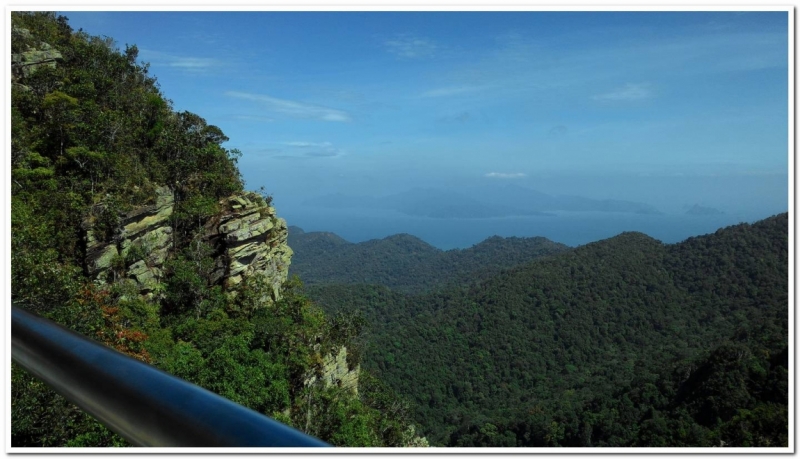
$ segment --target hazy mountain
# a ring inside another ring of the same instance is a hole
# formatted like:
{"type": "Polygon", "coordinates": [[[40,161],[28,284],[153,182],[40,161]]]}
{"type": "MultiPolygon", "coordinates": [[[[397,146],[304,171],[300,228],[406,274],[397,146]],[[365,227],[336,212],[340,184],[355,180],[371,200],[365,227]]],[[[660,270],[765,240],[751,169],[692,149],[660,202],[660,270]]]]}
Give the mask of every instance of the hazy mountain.
{"type": "Polygon", "coordinates": [[[502,202],[513,203],[513,207],[525,210],[542,212],[551,211],[566,211],[581,212],[585,211],[606,212],[624,212],[646,214],[656,214],[660,213],[656,208],[648,204],[637,202],[621,200],[601,199],[570,195],[553,195],[545,193],[519,185],[506,183],[482,183],[465,189],[468,192],[487,202],[502,202]]]}
{"type": "Polygon", "coordinates": [[[504,184],[505,185],[484,185],[458,189],[454,191],[432,188],[416,188],[399,193],[381,197],[365,196],[352,196],[336,194],[322,196],[305,201],[305,205],[315,207],[340,208],[371,208],[397,211],[409,215],[436,218],[488,218],[518,216],[549,215],[546,212],[561,211],[584,212],[621,212],[647,214],[657,214],[661,212],[649,204],[621,200],[599,199],[570,195],[554,196],[521,186],[504,184]]]}
{"type": "Polygon", "coordinates": [[[701,216],[712,215],[720,215],[725,213],[713,207],[707,207],[696,204],[692,206],[687,206],[685,213],[687,215],[701,216]]]}
{"type": "Polygon", "coordinates": [[[416,188],[408,191],[384,197],[378,200],[383,208],[392,209],[408,215],[436,218],[487,218],[532,215],[544,215],[540,211],[525,209],[506,203],[490,202],[452,191],[430,188],[416,188]]]}

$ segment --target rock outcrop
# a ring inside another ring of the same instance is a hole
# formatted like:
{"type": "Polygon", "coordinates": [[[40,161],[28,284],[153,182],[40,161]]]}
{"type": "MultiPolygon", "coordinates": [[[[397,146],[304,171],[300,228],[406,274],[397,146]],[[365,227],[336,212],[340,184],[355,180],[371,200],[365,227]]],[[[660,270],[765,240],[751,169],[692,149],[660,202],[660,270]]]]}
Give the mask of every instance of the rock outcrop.
{"type": "MultiPolygon", "coordinates": [[[[19,76],[28,76],[43,66],[55,67],[57,63],[63,60],[62,54],[57,50],[47,43],[39,42],[33,46],[27,45],[26,50],[19,53],[13,53],[11,57],[12,65],[12,74],[19,76]]],[[[23,43],[31,40],[31,34],[27,29],[21,28],[14,28],[11,33],[19,37],[23,43]]]]}
{"type": "Polygon", "coordinates": [[[277,217],[275,209],[264,202],[258,194],[249,192],[230,197],[220,202],[224,210],[222,214],[214,217],[206,224],[205,230],[206,238],[215,248],[218,254],[214,270],[211,274],[212,282],[222,284],[227,291],[235,292],[236,286],[249,276],[259,272],[268,281],[272,289],[272,300],[278,300],[281,286],[288,276],[288,269],[291,262],[292,250],[287,244],[288,231],[285,220],[277,217]]]}
{"type": "MultiPolygon", "coordinates": [[[[141,293],[146,294],[152,291],[158,283],[162,274],[162,267],[172,245],[172,228],[170,224],[170,218],[174,210],[174,195],[168,187],[160,187],[155,190],[156,198],[154,204],[136,208],[120,216],[116,228],[101,235],[96,221],[91,219],[84,221],[86,232],[86,267],[90,276],[101,284],[123,275],[136,282],[141,293]],[[110,240],[104,240],[110,236],[110,240]]],[[[102,205],[94,211],[101,215],[105,210],[102,205]]]]}
{"type": "Polygon", "coordinates": [[[360,364],[350,370],[347,360],[347,351],[346,347],[342,346],[337,353],[326,356],[323,360],[323,364],[320,377],[313,375],[306,379],[305,384],[308,386],[320,381],[327,387],[335,386],[349,390],[356,394],[358,393],[358,376],[360,369],[360,364]]]}
{"type": "MultiPolygon", "coordinates": [[[[202,236],[212,247],[215,263],[209,277],[211,284],[220,285],[232,295],[243,280],[257,272],[265,278],[273,291],[267,301],[278,300],[280,293],[280,287],[287,278],[292,251],[286,243],[288,234],[285,220],[277,217],[274,209],[255,193],[242,193],[220,201],[221,212],[208,220],[202,236]]],[[[168,187],[160,187],[155,190],[155,204],[135,208],[111,219],[115,224],[113,228],[100,228],[97,217],[88,218],[84,222],[86,249],[86,271],[98,283],[128,279],[134,282],[141,295],[148,295],[154,291],[162,278],[163,266],[173,247],[173,231],[171,219],[175,205],[173,193],[168,187]]],[[[92,214],[101,215],[108,210],[101,203],[92,214]]]]}

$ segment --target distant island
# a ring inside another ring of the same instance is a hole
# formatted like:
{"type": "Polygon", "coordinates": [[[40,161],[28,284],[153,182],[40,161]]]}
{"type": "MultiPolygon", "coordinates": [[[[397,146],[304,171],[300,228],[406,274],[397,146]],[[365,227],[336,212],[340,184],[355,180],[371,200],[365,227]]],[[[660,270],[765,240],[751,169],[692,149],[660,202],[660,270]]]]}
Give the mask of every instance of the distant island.
{"type": "Polygon", "coordinates": [[[456,192],[435,188],[417,188],[394,194],[379,197],[369,196],[356,196],[340,194],[329,194],[306,200],[303,204],[310,207],[343,208],[355,208],[393,210],[411,216],[447,219],[471,219],[530,216],[554,216],[553,212],[561,211],[574,212],[616,212],[642,214],[662,214],[659,210],[649,204],[625,200],[595,199],[580,196],[552,195],[521,186],[488,186],[456,192]]]}
{"type": "Polygon", "coordinates": [[[699,216],[720,215],[724,215],[724,212],[715,208],[703,206],[696,204],[686,208],[685,215],[699,216]]]}

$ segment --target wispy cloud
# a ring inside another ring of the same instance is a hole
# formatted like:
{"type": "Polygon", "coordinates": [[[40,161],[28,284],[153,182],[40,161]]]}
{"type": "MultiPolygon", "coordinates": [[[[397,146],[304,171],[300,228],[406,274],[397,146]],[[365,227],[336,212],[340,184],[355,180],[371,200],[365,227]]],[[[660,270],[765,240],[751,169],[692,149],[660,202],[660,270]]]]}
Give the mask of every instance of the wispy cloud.
{"type": "Polygon", "coordinates": [[[340,152],[337,150],[333,151],[314,151],[308,152],[304,155],[306,156],[311,157],[334,157],[339,156],[340,152]]]}
{"type": "Polygon", "coordinates": [[[316,147],[329,147],[333,145],[329,142],[315,142],[295,141],[290,142],[285,142],[284,145],[301,148],[316,147]]]}
{"type": "Polygon", "coordinates": [[[486,174],[485,173],[485,177],[491,178],[508,179],[513,179],[522,178],[527,175],[523,173],[507,173],[495,172],[491,172],[486,174]]]}
{"type": "Polygon", "coordinates": [[[561,137],[565,136],[568,132],[568,128],[566,126],[562,125],[556,125],[549,129],[547,133],[548,137],[561,137]]]}
{"type": "Polygon", "coordinates": [[[252,115],[233,115],[232,117],[235,119],[248,121],[267,122],[272,122],[275,120],[272,118],[262,116],[252,115]]]}
{"type": "Polygon", "coordinates": [[[330,158],[340,156],[344,154],[343,150],[334,146],[331,142],[290,141],[282,143],[286,148],[281,151],[281,159],[296,158],[330,158]]]}
{"type": "MultiPolygon", "coordinates": [[[[755,33],[711,33],[699,31],[682,37],[660,37],[639,41],[613,41],[609,46],[601,46],[604,40],[596,40],[597,45],[563,52],[534,36],[513,35],[498,37],[496,46],[473,52],[469,59],[457,61],[456,65],[444,69],[438,77],[443,83],[419,95],[425,97],[464,96],[484,97],[493,101],[503,97],[519,98],[523,95],[549,96],[559,94],[570,97],[583,93],[588,100],[603,101],[646,100],[659,96],[655,88],[640,83],[652,80],[651,74],[664,78],[660,83],[667,87],[673,78],[757,70],[786,66],[786,34],[769,32],[755,33]],[[631,85],[614,89],[620,82],[625,83],[627,78],[631,85]]],[[[575,31],[581,39],[592,43],[591,31],[575,31]]],[[[616,27],[613,34],[623,34],[616,27]]]]}
{"type": "Polygon", "coordinates": [[[465,111],[455,114],[448,115],[440,117],[438,120],[439,121],[447,123],[454,123],[452,122],[463,124],[469,122],[473,116],[468,111],[465,111]]]}
{"type": "Polygon", "coordinates": [[[611,92],[591,96],[593,100],[623,101],[630,101],[646,99],[652,97],[652,92],[649,84],[635,84],[629,83],[624,86],[611,91],[611,92]]]}
{"type": "Polygon", "coordinates": [[[140,49],[140,55],[141,59],[157,66],[165,66],[189,72],[203,72],[213,68],[220,67],[224,64],[219,59],[190,56],[182,56],[170,54],[152,50],[140,49]]]}
{"type": "Polygon", "coordinates": [[[265,95],[231,91],[226,91],[225,95],[231,97],[257,102],[264,106],[268,111],[298,118],[308,118],[336,122],[347,122],[351,121],[351,117],[345,111],[294,101],[276,98],[265,95]]]}
{"type": "Polygon", "coordinates": [[[427,98],[440,97],[445,97],[480,91],[490,88],[490,85],[460,85],[458,86],[443,87],[427,91],[421,94],[421,97],[427,98]]]}
{"type": "Polygon", "coordinates": [[[271,155],[272,154],[279,153],[282,151],[281,150],[277,148],[273,148],[265,147],[264,148],[260,148],[252,150],[248,150],[248,152],[271,155]]]}
{"type": "Polygon", "coordinates": [[[419,58],[432,56],[437,49],[437,45],[427,39],[406,35],[402,35],[390,40],[384,41],[384,45],[388,51],[402,58],[419,58]]]}

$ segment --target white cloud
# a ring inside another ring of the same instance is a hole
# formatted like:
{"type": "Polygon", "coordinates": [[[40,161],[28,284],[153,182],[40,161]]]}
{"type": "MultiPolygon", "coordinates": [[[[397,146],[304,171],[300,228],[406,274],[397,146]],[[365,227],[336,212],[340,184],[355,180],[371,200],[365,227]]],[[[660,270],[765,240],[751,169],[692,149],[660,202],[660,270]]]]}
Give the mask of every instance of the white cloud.
{"type": "Polygon", "coordinates": [[[419,58],[433,55],[437,48],[435,44],[429,40],[410,36],[403,35],[391,40],[385,41],[384,44],[388,51],[398,56],[405,58],[419,58]]]}
{"type": "Polygon", "coordinates": [[[467,85],[460,86],[452,86],[439,88],[427,91],[421,94],[421,97],[444,97],[480,91],[491,87],[488,85],[473,86],[467,85]]]}
{"type": "Polygon", "coordinates": [[[462,124],[469,122],[473,118],[469,111],[462,111],[462,112],[454,114],[443,116],[438,118],[438,121],[447,123],[451,123],[456,122],[462,124]]]}
{"type": "Polygon", "coordinates": [[[337,149],[331,149],[333,150],[311,151],[306,153],[305,156],[312,157],[335,157],[340,155],[342,153],[337,149]]]}
{"type": "Polygon", "coordinates": [[[268,122],[272,122],[275,120],[272,118],[262,116],[250,115],[233,115],[233,118],[241,120],[250,121],[268,122]]]}
{"type": "MultiPolygon", "coordinates": [[[[765,32],[761,33],[732,32],[728,33],[713,33],[698,31],[680,37],[663,36],[637,41],[625,41],[607,46],[592,46],[583,49],[561,51],[544,41],[520,35],[510,35],[498,38],[496,46],[484,49],[476,49],[467,60],[458,60],[456,65],[444,69],[439,77],[445,84],[426,93],[426,97],[459,94],[461,88],[490,86],[492,91],[470,93],[471,96],[490,96],[492,101],[502,97],[518,97],[522,94],[548,94],[562,91],[567,96],[590,89],[585,98],[600,102],[649,100],[659,96],[655,87],[634,84],[615,89],[616,82],[630,80],[632,75],[640,75],[632,83],[641,83],[652,79],[651,75],[659,75],[668,84],[667,79],[785,67],[787,62],[786,53],[786,33],[765,32]],[[598,82],[612,82],[610,86],[596,86],[598,82]]],[[[590,42],[595,31],[574,31],[580,39],[590,42]]],[[[612,28],[615,34],[636,36],[637,31],[612,28]]]]}
{"type": "Polygon", "coordinates": [[[303,148],[312,147],[329,147],[333,145],[329,142],[314,142],[296,141],[291,142],[285,142],[284,145],[295,147],[303,148]]]}
{"type": "Polygon", "coordinates": [[[208,58],[184,57],[174,57],[172,61],[168,65],[172,67],[178,67],[188,69],[194,69],[207,68],[216,65],[217,61],[216,59],[208,58]]]}
{"type": "Polygon", "coordinates": [[[278,150],[281,154],[273,157],[283,159],[316,158],[330,158],[345,155],[342,149],[334,147],[331,142],[288,141],[281,144],[291,148],[278,150]]]}
{"type": "Polygon", "coordinates": [[[491,172],[486,174],[485,173],[485,177],[491,178],[510,179],[522,178],[527,175],[523,173],[505,173],[495,172],[491,172]]]}
{"type": "Polygon", "coordinates": [[[347,122],[351,121],[350,116],[345,111],[288,100],[280,99],[265,95],[239,92],[233,91],[226,91],[225,95],[232,97],[258,102],[262,105],[269,111],[299,118],[311,118],[325,121],[342,122],[347,122]]]}
{"type": "Polygon", "coordinates": [[[624,86],[607,93],[592,96],[592,100],[630,101],[646,99],[651,97],[652,95],[649,84],[635,84],[629,83],[624,86]]]}
{"type": "Polygon", "coordinates": [[[152,50],[140,49],[140,58],[157,66],[163,66],[175,68],[181,70],[192,72],[200,72],[208,70],[212,68],[219,67],[224,64],[218,59],[188,56],[179,56],[152,50]]]}

